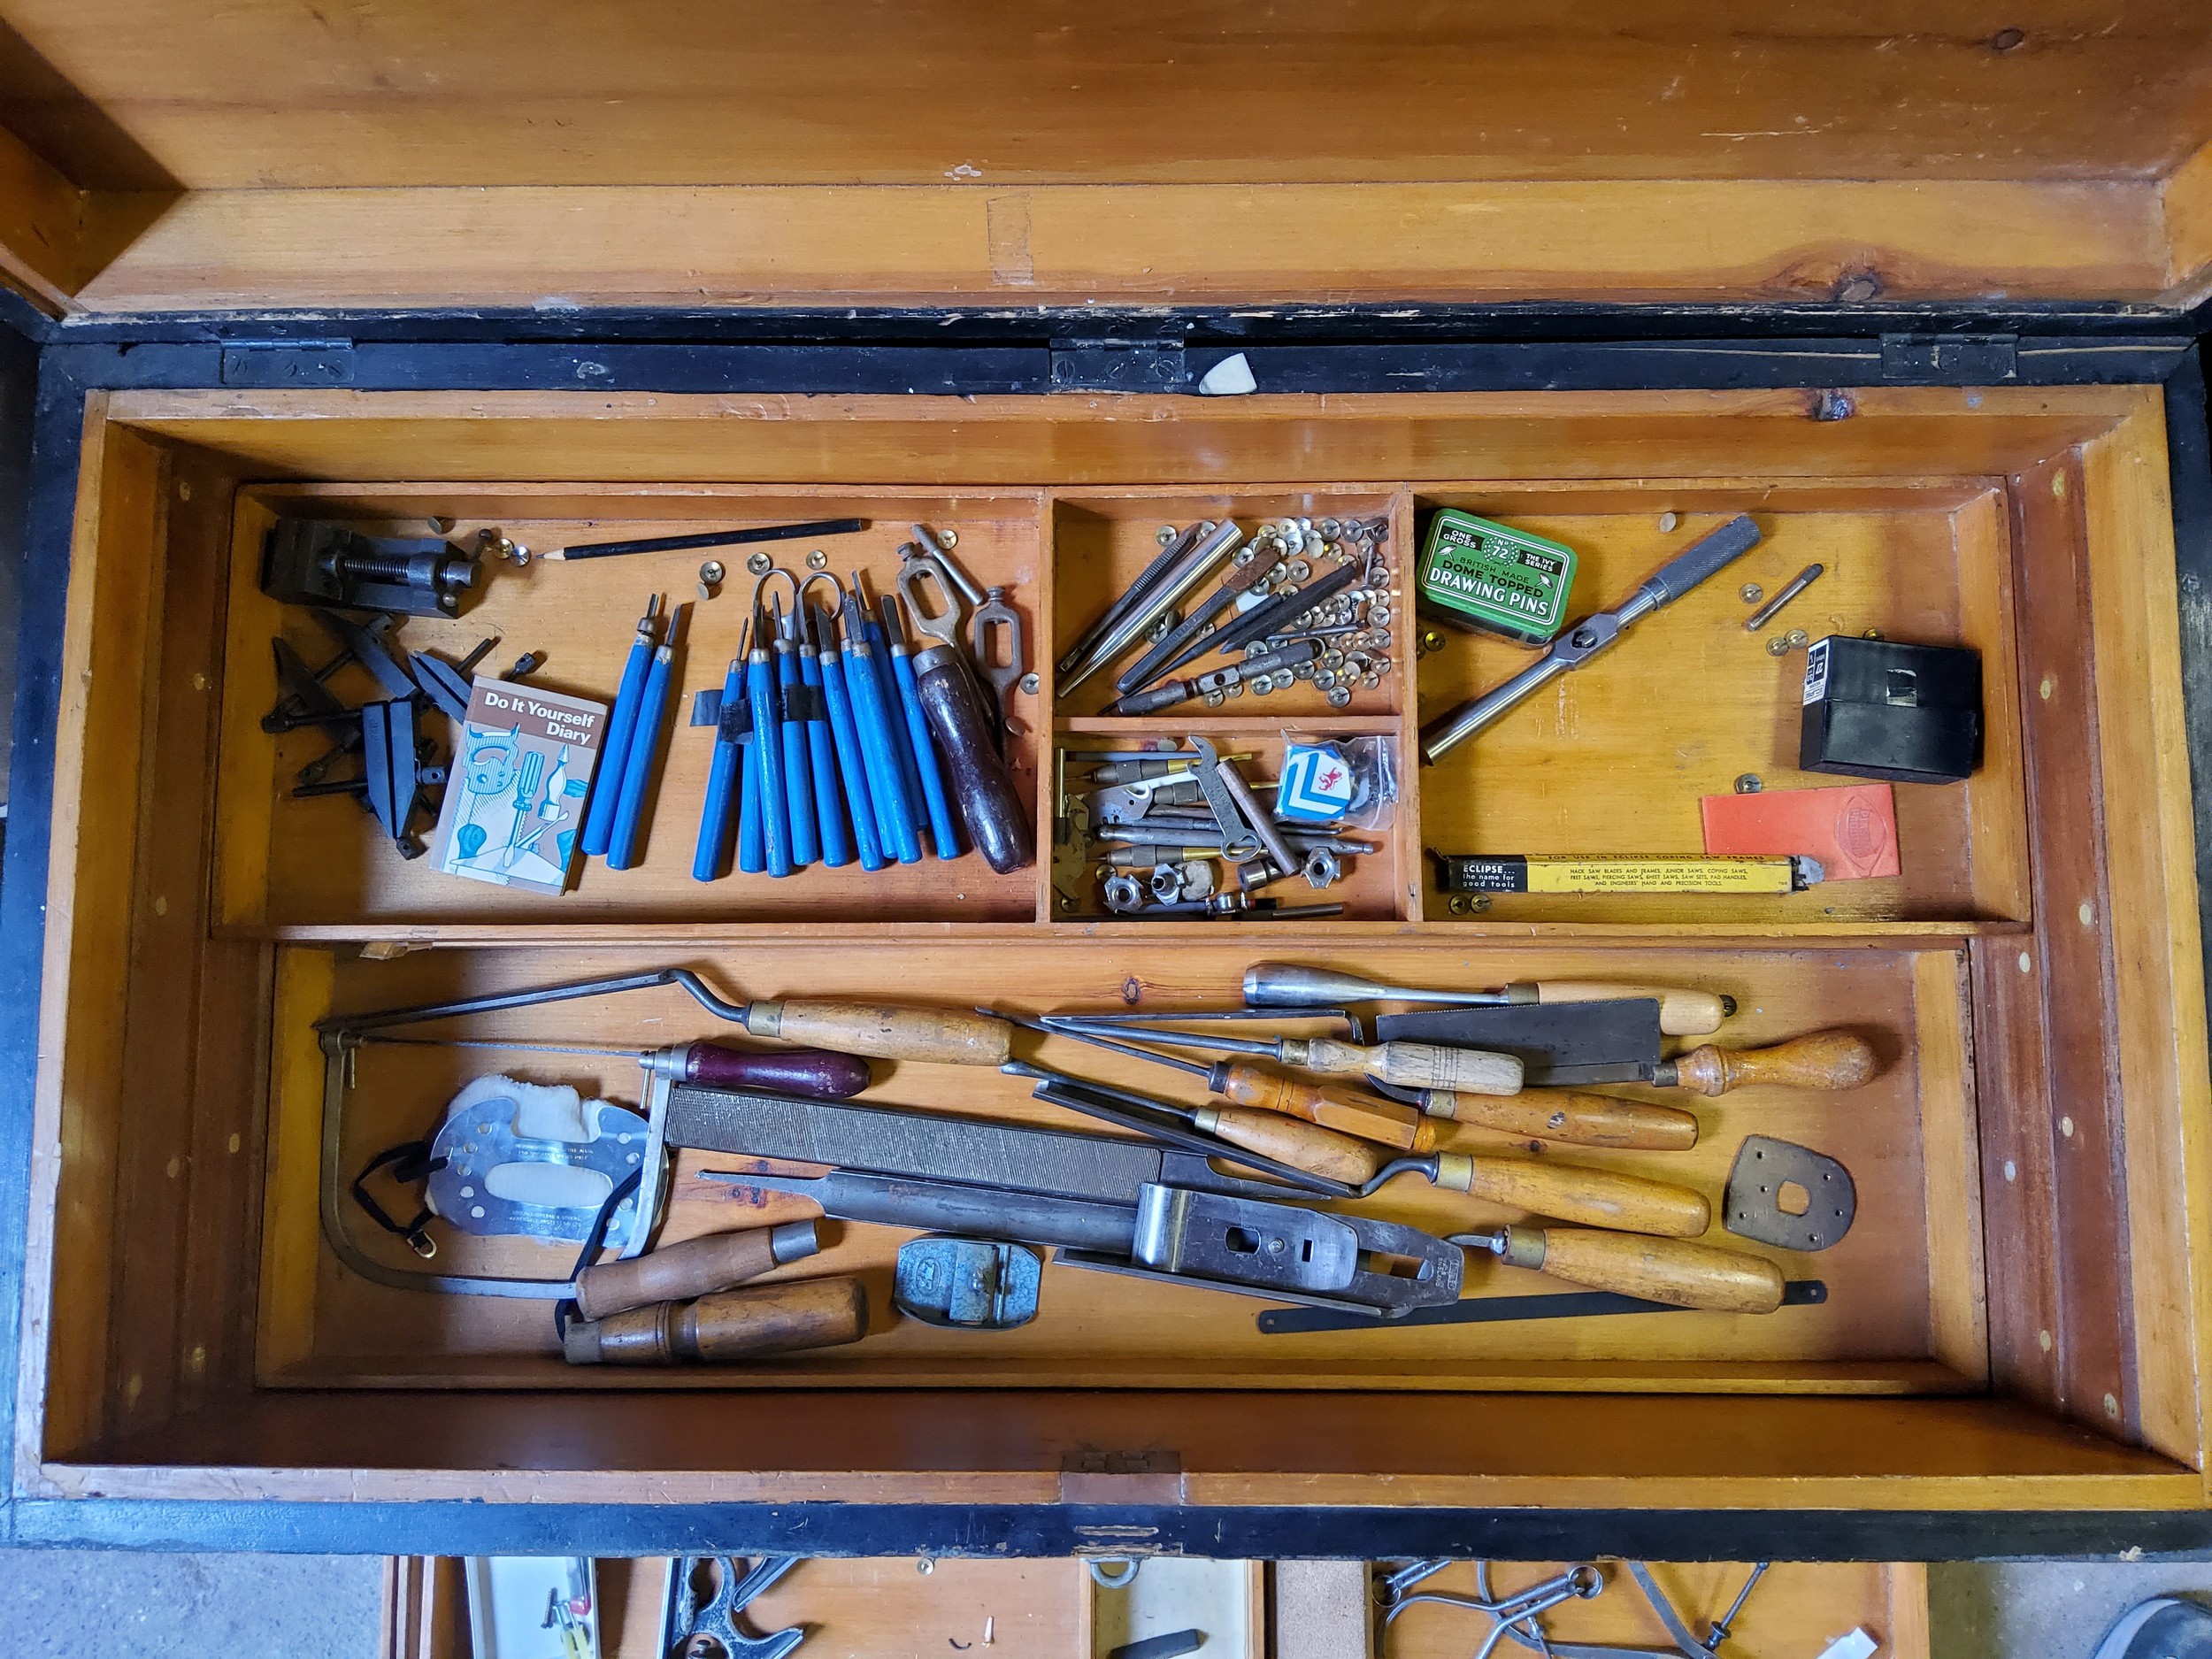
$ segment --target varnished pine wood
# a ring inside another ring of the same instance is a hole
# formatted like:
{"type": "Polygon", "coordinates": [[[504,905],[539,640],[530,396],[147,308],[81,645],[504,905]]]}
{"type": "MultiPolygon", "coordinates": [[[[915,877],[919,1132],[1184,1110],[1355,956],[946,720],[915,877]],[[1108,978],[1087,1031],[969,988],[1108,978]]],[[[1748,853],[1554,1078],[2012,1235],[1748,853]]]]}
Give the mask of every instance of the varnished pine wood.
{"type": "Polygon", "coordinates": [[[182,196],[78,291],[88,309],[132,312],[251,307],[787,304],[1164,303],[1298,307],[1317,293],[1361,303],[1495,303],[1518,300],[1814,302],[1878,295],[1892,301],[2101,297],[2142,302],[2164,293],[2169,263],[2156,184],[2147,180],[2019,182],[1922,178],[1908,180],[1371,182],[1363,184],[1025,186],[994,191],[939,181],[905,186],[670,186],[196,190],[182,196]],[[1194,222],[1215,226],[1234,252],[1198,251],[1187,232],[1194,222]]]}

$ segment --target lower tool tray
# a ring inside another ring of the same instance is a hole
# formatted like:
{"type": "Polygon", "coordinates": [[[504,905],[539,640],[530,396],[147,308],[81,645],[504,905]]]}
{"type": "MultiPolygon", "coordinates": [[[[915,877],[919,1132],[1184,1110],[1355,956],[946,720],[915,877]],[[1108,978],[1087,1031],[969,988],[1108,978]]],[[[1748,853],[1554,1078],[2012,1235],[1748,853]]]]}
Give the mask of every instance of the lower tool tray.
{"type": "MultiPolygon", "coordinates": [[[[1576,1161],[1690,1185],[1716,1202],[1743,1136],[1761,1133],[1819,1148],[1851,1170],[1860,1197],[1855,1226],[1817,1256],[1770,1250],[1788,1278],[1823,1280],[1826,1300],[1759,1317],[1689,1313],[1263,1335],[1263,1300],[1048,1266],[1035,1321],[1003,1333],[951,1331],[891,1316],[889,1278],[902,1230],[826,1221],[822,1256],[778,1271],[786,1279],[856,1273],[868,1286],[873,1329],[860,1344],[746,1365],[635,1371],[561,1363],[549,1302],[434,1294],[369,1283],[334,1258],[319,1226],[315,1188],[324,1072],[311,1025],[323,1017],[662,966],[631,951],[442,950],[374,964],[299,946],[280,951],[258,1375],[265,1386],[712,1389],[767,1386],[1651,1390],[1924,1394],[1985,1386],[1980,1224],[1955,956],[1946,949],[1458,951],[1396,945],[1311,958],[1408,982],[1489,984],[1533,978],[1632,979],[1708,987],[1739,1000],[1724,1041],[1749,1047],[1839,1025],[1870,1038],[1880,1058],[1875,1080],[1839,1094],[1750,1087],[1717,1100],[1620,1088],[1694,1108],[1703,1133],[1691,1151],[1628,1153],[1564,1148],[1576,1161]]],[[[839,946],[804,942],[696,955],[687,964],[729,994],[996,1003],[1010,1011],[1234,1004],[1251,946],[1185,943],[1165,952],[1120,941],[839,946]]],[[[427,1133],[464,1083],[498,1071],[635,1103],[640,1073],[626,1059],[395,1046],[360,1049],[336,1166],[347,1180],[380,1150],[427,1133]]],[[[449,1033],[634,1048],[729,1034],[677,989],[480,1016],[449,1033]]],[[[1098,1125],[1032,1101],[1022,1080],[984,1068],[879,1061],[864,1101],[1095,1131],[1098,1125]]],[[[701,1179],[737,1159],[687,1150],[678,1156],[662,1241],[816,1214],[805,1200],[701,1179]]],[[[1442,1233],[1524,1217],[1402,1178],[1359,1211],[1442,1233]]],[[[566,1276],[575,1247],[469,1239],[440,1228],[437,1271],[566,1276]]],[[[1199,1102],[1197,1085],[1113,1055],[1019,1032],[1015,1048],[1083,1075],[1199,1102]]],[[[1472,1254],[1466,1263],[1466,1294],[1542,1295],[1573,1288],[1472,1254]]],[[[425,1265],[354,1214],[349,1229],[376,1260],[404,1271],[425,1265]]],[[[1552,1156],[1453,1124],[1443,1146],[1552,1156]]],[[[1711,1241],[1765,1250],[1716,1231],[1711,1241]]]]}

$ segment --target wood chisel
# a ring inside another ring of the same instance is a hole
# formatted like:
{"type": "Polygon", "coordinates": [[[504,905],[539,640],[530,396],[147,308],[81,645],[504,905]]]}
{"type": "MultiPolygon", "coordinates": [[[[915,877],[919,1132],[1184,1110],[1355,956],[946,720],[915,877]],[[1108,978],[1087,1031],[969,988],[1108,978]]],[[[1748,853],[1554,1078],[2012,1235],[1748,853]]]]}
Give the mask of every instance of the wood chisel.
{"type": "MultiPolygon", "coordinates": [[[[1405,1088],[1441,1090],[1497,1096],[1515,1095],[1522,1087],[1523,1067],[1513,1056],[1471,1048],[1404,1041],[1368,1047],[1326,1038],[1277,1038],[1264,1041],[1161,1030],[1157,1027],[1118,1025],[1112,1029],[1137,1041],[1268,1056],[1286,1064],[1325,1075],[1369,1077],[1405,1088]]],[[[1047,1016],[1046,1023],[1056,1029],[1077,1032],[1099,1030],[1077,1017],[1047,1016]]]]}
{"type": "Polygon", "coordinates": [[[1451,1235],[1450,1242],[1489,1251],[1509,1265],[1540,1271],[1573,1283],[1694,1309],[1739,1313],[1768,1313],[1782,1305],[1784,1284],[1781,1270],[1766,1257],[1672,1239],[1654,1239],[1585,1228],[1509,1226],[1451,1235]]]}
{"type": "Polygon", "coordinates": [[[1262,962],[1248,969],[1242,987],[1247,1006],[1310,1007],[1378,1001],[1482,1005],[1526,1003],[1554,1005],[1628,999],[1655,999],[1660,1002],[1662,1031],[1673,1035],[1709,1034],[1736,1010],[1733,998],[1704,992],[1624,984],[1554,980],[1510,984],[1500,990],[1440,989],[1387,985],[1348,973],[1283,962],[1262,962]]]}
{"type": "MultiPolygon", "coordinates": [[[[1415,1087],[1405,1089],[1371,1078],[1369,1086],[1424,1115],[1459,1122],[1513,1137],[1628,1149],[1678,1150],[1695,1146],[1700,1126],[1694,1114],[1673,1107],[1582,1093],[1526,1090],[1512,1098],[1415,1087]]],[[[1354,1024],[1340,1010],[1260,1010],[1164,1011],[1146,1015],[1048,1017],[1055,1024],[1071,1021],[1082,1028],[1162,1041],[1190,1033],[1160,1032],[1148,1022],[1171,1024],[1337,1017],[1354,1024]]],[[[1404,1017],[1409,1019],[1534,1015],[1555,1020],[1563,1010],[1530,1006],[1453,1010],[1404,1017]]],[[[1575,1004],[1575,1013],[1625,1007],[1648,1010],[1648,1066],[1657,1064],[1660,1048],[1656,1002],[1575,1004]]],[[[1647,1074],[1631,1064],[1605,1080],[1637,1080],[1647,1074]]],[[[1425,1041],[1422,1031],[1407,1034],[1425,1041]]]]}
{"type": "MultiPolygon", "coordinates": [[[[1701,1193],[1672,1184],[1538,1159],[1509,1158],[1447,1150],[1391,1157],[1387,1148],[1286,1118],[1282,1126],[1300,1133],[1263,1148],[1261,1132],[1233,1141],[1316,1175],[1348,1183],[1354,1196],[1368,1197],[1396,1175],[1415,1173],[1440,1189],[1464,1193],[1489,1202],[1584,1225],[1675,1237],[1696,1237],[1710,1226],[1710,1203],[1701,1193]]],[[[1037,1091],[1038,1097],[1079,1110],[1092,1110],[1083,1096],[1142,1103],[1133,1118],[1125,1111],[1108,1118],[1151,1134],[1162,1111],[1191,1122],[1190,1114],[1220,1111],[1131,1096],[1079,1079],[1058,1076],[1037,1091]]],[[[1042,1071],[1015,1059],[1001,1070],[1036,1077],[1042,1071]]]]}

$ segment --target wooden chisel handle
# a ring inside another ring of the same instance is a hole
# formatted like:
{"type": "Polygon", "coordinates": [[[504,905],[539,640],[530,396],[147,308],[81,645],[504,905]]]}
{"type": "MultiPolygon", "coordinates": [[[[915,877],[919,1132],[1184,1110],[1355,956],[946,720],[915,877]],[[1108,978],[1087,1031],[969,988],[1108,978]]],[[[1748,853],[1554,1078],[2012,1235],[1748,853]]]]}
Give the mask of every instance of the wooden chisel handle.
{"type": "Polygon", "coordinates": [[[779,1002],[756,1002],[745,1008],[744,1028],[753,1034],[875,1057],[993,1066],[1002,1064],[1010,1055],[1012,1025],[998,1018],[941,1009],[919,1009],[865,1003],[795,999],[779,1002]]]}
{"type": "Polygon", "coordinates": [[[1878,1066],[1873,1046],[1853,1033],[1833,1030],[1816,1033],[1766,1048],[1726,1050],[1708,1044],[1661,1064],[1654,1081],[1713,1097],[1746,1085],[1773,1085],[1832,1091],[1855,1088],[1871,1079],[1878,1066]]]}
{"type": "Polygon", "coordinates": [[[1436,1129],[1413,1107],[1367,1094],[1324,1087],[1253,1065],[1227,1061],[1211,1069],[1208,1084],[1215,1092],[1240,1105],[1279,1114],[1416,1155],[1434,1148],[1436,1129]]]}
{"type": "Polygon", "coordinates": [[[1695,1115],[1678,1108],[1575,1091],[1531,1089],[1509,1099],[1432,1090],[1425,1093],[1420,1109],[1428,1115],[1522,1138],[1594,1146],[1650,1150],[1686,1150],[1696,1145],[1700,1126],[1695,1115]]]}
{"type": "Polygon", "coordinates": [[[1193,1120],[1195,1127],[1232,1145],[1275,1158],[1282,1163],[1358,1187],[1374,1177],[1389,1156],[1388,1148],[1280,1114],[1260,1110],[1229,1106],[1201,1109],[1193,1120]]]}
{"type": "Polygon", "coordinates": [[[865,1333],[867,1303],[860,1279],[833,1278],[721,1292],[687,1302],[670,1302],[634,1309],[601,1321],[572,1321],[564,1337],[564,1356],[572,1363],[671,1364],[684,1361],[718,1363],[846,1344],[858,1340],[865,1333]]]}
{"type": "Polygon", "coordinates": [[[655,1249],[643,1256],[588,1268],[577,1279],[575,1300],[581,1317],[591,1321],[650,1303],[687,1301],[740,1285],[783,1263],[817,1255],[820,1247],[814,1220],[803,1220],[781,1225],[705,1235],[655,1249]]]}
{"type": "Polygon", "coordinates": [[[1630,1175],[1531,1159],[1514,1159],[1448,1152],[1438,1154],[1437,1187],[1470,1194],[1488,1202],[1581,1225],[1676,1238],[1694,1238],[1705,1232],[1710,1222],[1710,1202],[1693,1189],[1630,1175]]]}
{"type": "Polygon", "coordinates": [[[1539,1004],[1550,1005],[1603,1001],[1655,999],[1660,1003],[1660,1027],[1663,1034],[1701,1035],[1715,1033],[1732,1009],[1731,1000],[1717,994],[1666,987],[1593,982],[1540,981],[1533,987],[1539,1004]]]}
{"type": "Polygon", "coordinates": [[[1325,1039],[1286,1040],[1282,1045],[1285,1060],[1328,1075],[1369,1075],[1399,1087],[1450,1090],[1502,1096],[1517,1094],[1522,1087],[1524,1064],[1516,1056],[1476,1049],[1409,1041],[1392,1041],[1371,1048],[1325,1039]]]}
{"type": "Polygon", "coordinates": [[[1694,1309],[1741,1313],[1769,1313],[1781,1306],[1785,1283],[1779,1267],[1763,1257],[1704,1245],[1586,1230],[1517,1227],[1507,1229],[1509,1243],[1502,1258],[1508,1264],[1532,1269],[1586,1286],[1694,1309]]]}

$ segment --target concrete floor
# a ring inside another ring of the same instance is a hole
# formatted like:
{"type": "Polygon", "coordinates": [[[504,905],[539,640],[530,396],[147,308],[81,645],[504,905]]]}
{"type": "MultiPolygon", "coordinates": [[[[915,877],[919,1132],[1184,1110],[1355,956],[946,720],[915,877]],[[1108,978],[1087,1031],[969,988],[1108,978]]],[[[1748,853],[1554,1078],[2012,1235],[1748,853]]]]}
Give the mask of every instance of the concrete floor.
{"type": "MultiPolygon", "coordinates": [[[[0,1624],[6,1659],[80,1659],[87,1653],[127,1653],[141,1659],[379,1659],[382,1563],[373,1557],[218,1555],[128,1555],[104,1552],[0,1552],[0,1624]]],[[[2212,1563],[2125,1565],[2048,1563],[1941,1565],[1930,1570],[1933,1659],[2085,1659],[2119,1611],[2146,1596],[2179,1592],[2212,1602],[2212,1563]]]]}

